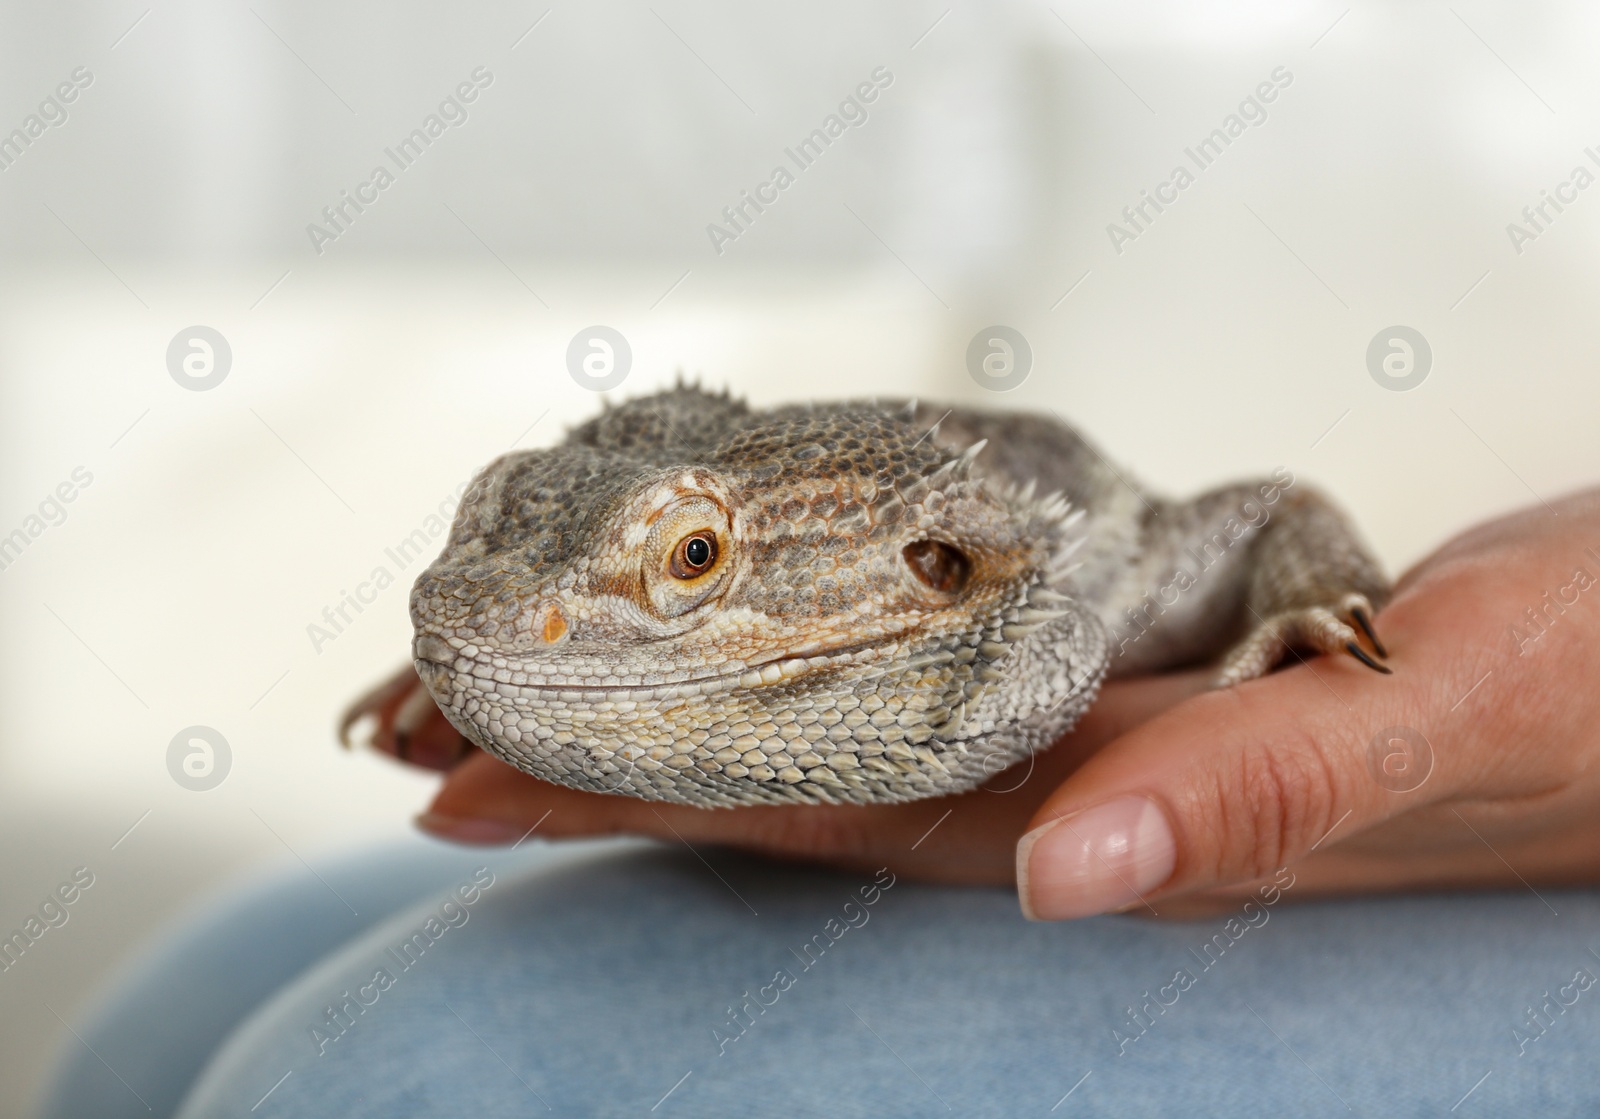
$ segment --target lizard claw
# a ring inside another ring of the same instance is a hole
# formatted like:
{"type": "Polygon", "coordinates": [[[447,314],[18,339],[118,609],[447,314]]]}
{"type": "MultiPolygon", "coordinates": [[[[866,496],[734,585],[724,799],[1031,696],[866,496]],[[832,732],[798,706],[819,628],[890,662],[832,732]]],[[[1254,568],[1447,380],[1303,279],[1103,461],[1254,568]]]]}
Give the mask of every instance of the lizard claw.
{"type": "MultiPolygon", "coordinates": [[[[1364,608],[1360,605],[1350,605],[1347,611],[1371,644],[1373,650],[1378,658],[1386,658],[1388,654],[1384,646],[1378,637],[1364,608]]],[[[1383,674],[1393,674],[1393,670],[1375,660],[1355,641],[1346,642],[1345,648],[1353,656],[1367,666],[1383,674]]]]}
{"type": "MultiPolygon", "coordinates": [[[[1371,658],[1367,652],[1353,641],[1346,643],[1345,647],[1351,655],[1369,667],[1383,674],[1393,674],[1393,670],[1387,666],[1379,663],[1371,658]]],[[[1369,629],[1367,634],[1371,636],[1369,629]]]]}
{"type": "Polygon", "coordinates": [[[1374,651],[1379,658],[1387,658],[1388,654],[1384,646],[1378,637],[1364,609],[1359,606],[1352,606],[1349,612],[1357,624],[1370,642],[1374,651]]]}
{"type": "Polygon", "coordinates": [[[1359,643],[1361,634],[1369,638],[1377,658],[1386,658],[1388,653],[1377,637],[1370,621],[1371,602],[1363,595],[1352,592],[1330,606],[1317,605],[1286,609],[1267,618],[1257,617],[1257,626],[1226,656],[1216,686],[1229,686],[1266,675],[1279,663],[1290,649],[1304,649],[1331,654],[1347,653],[1366,666],[1382,674],[1393,674],[1393,670],[1368,653],[1359,643]]]}

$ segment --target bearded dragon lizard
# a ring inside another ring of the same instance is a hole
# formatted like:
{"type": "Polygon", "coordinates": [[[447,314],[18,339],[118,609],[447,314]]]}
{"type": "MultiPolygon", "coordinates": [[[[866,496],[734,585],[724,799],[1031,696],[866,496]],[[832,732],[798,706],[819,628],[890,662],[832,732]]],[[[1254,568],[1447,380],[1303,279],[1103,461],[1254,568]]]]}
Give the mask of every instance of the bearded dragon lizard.
{"type": "Polygon", "coordinates": [[[871,402],[820,403],[759,410],[729,396],[682,386],[605,410],[553,448],[504,454],[480,473],[464,497],[441,555],[417,578],[410,598],[414,664],[352,705],[340,731],[374,715],[376,745],[405,757],[408,742],[443,716],[460,751],[476,746],[541,779],[577,788],[701,806],[901,801],[965,791],[1049,745],[1079,719],[1104,679],[1215,660],[1221,687],[1267,674],[1291,648],[1348,656],[1388,673],[1370,618],[1390,587],[1343,514],[1286,472],[1175,502],[1136,488],[1068,425],[1049,415],[871,402]]]}

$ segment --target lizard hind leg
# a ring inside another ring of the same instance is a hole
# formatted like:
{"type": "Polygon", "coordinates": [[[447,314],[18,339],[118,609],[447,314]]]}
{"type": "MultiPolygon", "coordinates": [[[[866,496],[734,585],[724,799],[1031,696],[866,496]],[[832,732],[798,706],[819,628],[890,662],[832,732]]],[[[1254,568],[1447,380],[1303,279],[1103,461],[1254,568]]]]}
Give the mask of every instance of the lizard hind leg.
{"type": "Polygon", "coordinates": [[[1244,605],[1246,636],[1226,654],[1215,683],[1225,687],[1266,675],[1294,650],[1350,656],[1375,672],[1390,674],[1388,651],[1377,635],[1372,618],[1388,596],[1388,584],[1345,517],[1319,494],[1302,491],[1286,506],[1257,541],[1244,605]]]}

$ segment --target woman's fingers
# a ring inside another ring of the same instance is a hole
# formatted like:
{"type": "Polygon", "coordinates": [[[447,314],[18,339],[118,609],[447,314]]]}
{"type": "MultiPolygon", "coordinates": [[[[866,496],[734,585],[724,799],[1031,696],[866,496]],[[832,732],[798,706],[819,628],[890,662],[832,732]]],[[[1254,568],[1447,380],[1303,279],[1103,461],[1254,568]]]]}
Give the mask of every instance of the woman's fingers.
{"type": "Polygon", "coordinates": [[[1405,580],[1381,621],[1396,675],[1379,677],[1342,658],[1319,657],[1264,679],[1199,698],[1130,732],[1091,759],[1042,806],[1018,848],[1018,874],[1024,912],[1041,919],[1062,919],[1127,908],[1183,910],[1183,898],[1245,897],[1236,889],[1293,863],[1298,895],[1515,883],[1522,877],[1566,882],[1594,870],[1583,835],[1593,817],[1592,726],[1586,726],[1596,645],[1574,625],[1548,628],[1546,661],[1536,664],[1507,634],[1511,623],[1553,581],[1570,580],[1577,540],[1552,548],[1549,525],[1522,516],[1516,533],[1484,534],[1478,551],[1451,548],[1405,580]]]}
{"type": "MultiPolygon", "coordinates": [[[[455,770],[418,826],[434,835],[463,842],[513,843],[528,832],[547,839],[616,834],[638,835],[691,845],[724,844],[778,856],[801,857],[850,865],[871,863],[879,867],[892,856],[919,858],[918,840],[957,814],[951,809],[966,798],[942,798],[899,805],[756,806],[733,809],[705,809],[574,790],[545,783],[483,754],[455,770]]],[[[1001,837],[984,843],[981,814],[966,806],[951,833],[966,832],[963,855],[950,860],[939,876],[954,881],[986,881],[1003,872],[1012,841],[1001,837]]]]}
{"type": "Polygon", "coordinates": [[[1315,849],[1337,829],[1363,830],[1402,808],[1374,779],[1366,759],[1368,738],[1386,722],[1399,723],[1410,717],[1401,698],[1368,696],[1393,678],[1360,674],[1360,666],[1326,658],[1263,680],[1199,698],[1133,732],[1088,763],[1044,804],[1017,848],[1018,878],[1025,913],[1040,920],[1080,917],[1150,902],[1165,894],[1183,894],[1257,879],[1315,849]],[[1327,687],[1350,695],[1369,715],[1357,721],[1327,687]]]}
{"type": "Polygon", "coordinates": [[[1425,805],[1448,792],[1472,763],[1458,756],[1440,772],[1424,774],[1405,768],[1434,764],[1425,743],[1413,750],[1410,727],[1436,733],[1437,684],[1454,673],[1471,685],[1471,658],[1449,653],[1451,638],[1421,603],[1400,600],[1384,614],[1397,674],[1380,677],[1343,658],[1319,657],[1264,679],[1202,696],[1132,731],[1085,764],[1040,809],[1018,847],[1018,878],[1024,912],[1039,919],[1067,919],[1135,906],[1159,910],[1158,900],[1253,882],[1340,840],[1425,805]]]}

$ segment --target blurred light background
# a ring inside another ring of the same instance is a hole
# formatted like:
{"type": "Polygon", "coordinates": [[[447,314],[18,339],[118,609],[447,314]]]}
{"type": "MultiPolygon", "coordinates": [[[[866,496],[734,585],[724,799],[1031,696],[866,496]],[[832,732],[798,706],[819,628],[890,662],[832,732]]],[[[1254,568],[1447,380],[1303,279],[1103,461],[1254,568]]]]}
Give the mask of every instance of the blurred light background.
{"type": "Polygon", "coordinates": [[[1600,175],[1600,10],[1580,3],[1110,3],[636,4],[204,3],[11,3],[0,11],[0,538],[21,530],[0,574],[0,933],[19,926],[76,866],[91,867],[97,884],[0,982],[0,1111],[21,1115],[100,980],[203,893],[266,864],[308,861],[407,830],[435,781],[335,745],[333,723],[344,701],[406,658],[408,569],[331,642],[307,631],[482,464],[508,447],[546,445],[600,405],[566,370],[568,341],[594,323],[623,332],[634,358],[618,396],[651,390],[681,369],[762,403],[806,397],[904,395],[1063,412],[1131,474],[1177,494],[1283,465],[1338,495],[1396,573],[1472,521],[1597,480],[1600,189],[1568,187],[1578,166],[1600,175]],[[1035,359],[1025,383],[1000,395],[968,375],[967,342],[995,323],[1022,331],[1035,359]],[[221,332],[233,356],[222,384],[193,392],[168,374],[168,344],[197,324],[221,332]],[[225,781],[196,793],[169,773],[169,742],[193,724],[216,728],[232,750],[225,781]],[[1368,342],[1398,324],[1422,333],[1433,355],[1422,384],[1401,392],[1368,370],[1368,342]],[[803,172],[785,156],[877,72],[893,79],[803,172]],[[786,163],[796,180],[719,253],[706,227],[786,163]],[[1291,78],[1203,171],[1187,154],[1275,74],[1291,78]],[[383,165],[395,180],[320,247],[306,229],[383,165]],[[472,99],[403,171],[386,155],[477,74],[472,99]],[[1195,179],[1140,230],[1122,215],[1183,166],[1195,179]],[[1570,199],[1532,226],[1522,213],[1552,194],[1570,199]]]}

